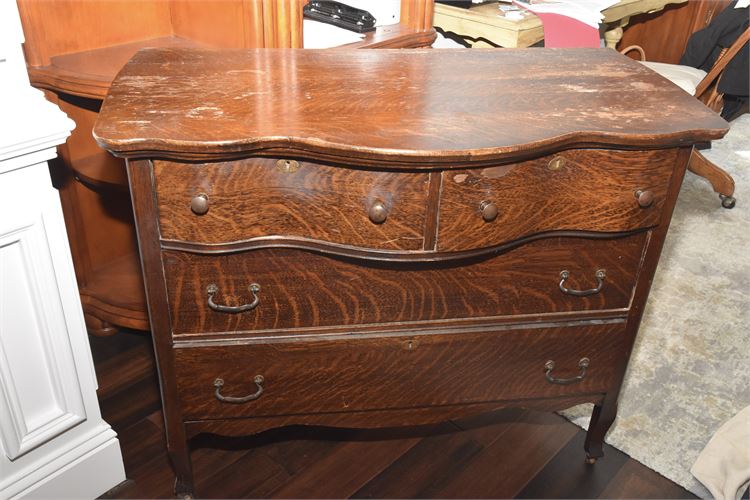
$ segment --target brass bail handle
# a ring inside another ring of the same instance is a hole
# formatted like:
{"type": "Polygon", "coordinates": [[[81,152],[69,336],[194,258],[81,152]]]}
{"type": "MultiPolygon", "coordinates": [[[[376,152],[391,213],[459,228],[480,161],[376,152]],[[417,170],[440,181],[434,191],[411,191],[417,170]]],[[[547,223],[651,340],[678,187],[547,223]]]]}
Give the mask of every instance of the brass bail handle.
{"type": "Polygon", "coordinates": [[[210,284],[207,288],[207,292],[208,298],[207,302],[209,307],[213,310],[218,312],[233,313],[239,313],[255,309],[259,304],[260,300],[258,294],[260,290],[260,285],[256,283],[251,283],[248,288],[254,298],[250,303],[238,306],[228,306],[220,304],[216,304],[213,299],[219,290],[217,284],[210,284]]]}
{"type": "Polygon", "coordinates": [[[579,361],[578,365],[581,371],[577,376],[565,379],[563,378],[555,378],[551,374],[555,367],[555,362],[552,360],[548,360],[545,364],[545,377],[548,382],[559,385],[568,385],[582,381],[586,375],[587,370],[590,364],[589,358],[585,357],[579,361]]]}
{"type": "Polygon", "coordinates": [[[566,270],[561,271],[560,276],[559,288],[563,293],[574,296],[580,297],[592,295],[598,293],[602,290],[606,273],[605,269],[600,269],[596,271],[595,276],[597,280],[597,285],[595,288],[584,290],[577,290],[568,288],[565,286],[565,282],[570,276],[570,272],[566,270]]]}
{"type": "Polygon", "coordinates": [[[221,394],[221,390],[224,385],[224,380],[221,378],[216,378],[214,382],[215,392],[215,396],[217,400],[227,403],[240,404],[248,402],[259,398],[262,394],[264,389],[263,390],[264,377],[261,375],[256,375],[253,380],[257,388],[256,392],[243,397],[239,397],[225,396],[221,394]]]}

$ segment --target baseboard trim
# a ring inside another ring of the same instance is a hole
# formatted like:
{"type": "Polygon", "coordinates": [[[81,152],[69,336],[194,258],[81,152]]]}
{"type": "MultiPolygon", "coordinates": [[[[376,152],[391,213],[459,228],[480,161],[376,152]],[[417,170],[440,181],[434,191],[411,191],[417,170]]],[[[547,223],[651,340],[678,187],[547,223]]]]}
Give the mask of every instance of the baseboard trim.
{"type": "Polygon", "coordinates": [[[125,475],[119,441],[114,432],[107,425],[107,430],[58,458],[36,469],[21,480],[0,491],[0,498],[17,498],[21,497],[36,498],[96,498],[124,481],[125,475]]]}

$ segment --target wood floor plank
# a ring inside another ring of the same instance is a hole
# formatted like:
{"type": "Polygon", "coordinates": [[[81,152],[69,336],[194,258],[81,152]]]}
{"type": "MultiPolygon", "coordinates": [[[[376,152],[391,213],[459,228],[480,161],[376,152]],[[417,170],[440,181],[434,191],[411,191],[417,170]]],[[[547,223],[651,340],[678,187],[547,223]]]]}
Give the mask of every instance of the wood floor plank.
{"type": "Polygon", "coordinates": [[[114,396],[100,399],[100,408],[102,416],[113,428],[118,433],[156,411],[161,411],[161,397],[155,373],[153,380],[149,379],[134,380],[132,385],[127,389],[120,391],[114,396]]]}
{"type": "Polygon", "coordinates": [[[627,498],[656,499],[661,498],[668,499],[699,498],[679,485],[670,481],[661,475],[635,460],[631,459],[626,462],[609,482],[607,486],[600,494],[598,498],[627,498]]]}
{"type": "Polygon", "coordinates": [[[510,424],[526,418],[529,411],[521,408],[508,408],[472,416],[453,421],[454,424],[461,429],[471,431],[473,439],[486,446],[497,440],[500,432],[510,424]]]}
{"type": "Polygon", "coordinates": [[[272,498],[348,498],[407,451],[420,442],[421,436],[403,439],[387,439],[376,441],[368,440],[340,442],[324,457],[290,478],[289,483],[272,494],[272,498]]]}
{"type": "Polygon", "coordinates": [[[498,437],[487,446],[462,468],[456,469],[442,487],[434,491],[434,498],[510,498],[515,496],[547,463],[558,451],[566,446],[576,431],[568,422],[551,413],[530,411],[523,414],[522,419],[504,424],[497,429],[498,437]]]}
{"type": "MultiPolygon", "coordinates": [[[[606,444],[604,451],[605,455],[592,465],[585,462],[585,453],[583,447],[586,432],[569,422],[565,421],[565,427],[575,431],[575,435],[533,479],[516,496],[521,498],[598,498],[629,458],[630,457],[606,444]]],[[[560,419],[565,420],[556,415],[560,419]]]]}
{"type": "Polygon", "coordinates": [[[296,475],[301,471],[329,455],[336,446],[343,441],[354,438],[358,431],[350,429],[338,429],[307,427],[294,427],[264,433],[256,444],[263,447],[264,452],[272,459],[282,466],[290,476],[296,475]]]}
{"type": "Polygon", "coordinates": [[[196,495],[202,498],[267,498],[271,493],[284,485],[289,480],[289,474],[277,463],[261,450],[249,450],[245,452],[235,451],[228,458],[231,462],[211,473],[207,473],[202,476],[196,476],[196,483],[195,487],[196,495]]]}
{"type": "Polygon", "coordinates": [[[140,466],[144,460],[146,458],[161,454],[166,454],[166,449],[163,431],[148,418],[144,418],[121,432],[118,436],[123,457],[126,469],[132,469],[140,466]]]}
{"type": "Polygon", "coordinates": [[[432,498],[435,487],[439,487],[442,480],[450,476],[455,470],[468,461],[483,448],[482,444],[472,439],[471,432],[457,430],[453,433],[426,437],[405,453],[353,495],[352,498],[432,498]]]}

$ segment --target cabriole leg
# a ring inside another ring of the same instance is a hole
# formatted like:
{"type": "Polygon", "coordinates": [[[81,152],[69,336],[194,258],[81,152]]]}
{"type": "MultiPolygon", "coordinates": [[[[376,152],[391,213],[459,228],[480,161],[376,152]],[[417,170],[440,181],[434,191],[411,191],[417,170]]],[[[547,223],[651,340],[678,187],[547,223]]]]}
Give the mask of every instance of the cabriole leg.
{"type": "Polygon", "coordinates": [[[183,441],[178,443],[168,443],[168,454],[174,470],[176,478],[175,477],[174,493],[177,498],[188,499],[194,498],[194,492],[192,468],[189,449],[186,442],[183,441]]]}
{"type": "Polygon", "coordinates": [[[603,456],[603,447],[604,437],[614,421],[617,410],[617,406],[616,402],[609,403],[606,399],[602,405],[595,405],[593,410],[591,419],[585,441],[584,446],[586,454],[586,462],[590,464],[595,463],[599,458],[603,456]]]}

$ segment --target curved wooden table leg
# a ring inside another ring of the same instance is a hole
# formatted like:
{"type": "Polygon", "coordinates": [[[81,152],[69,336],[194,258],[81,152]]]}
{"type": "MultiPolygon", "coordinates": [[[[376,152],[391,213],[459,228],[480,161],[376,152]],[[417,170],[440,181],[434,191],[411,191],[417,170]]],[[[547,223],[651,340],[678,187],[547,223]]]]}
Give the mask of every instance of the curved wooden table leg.
{"type": "Polygon", "coordinates": [[[704,178],[710,182],[714,191],[719,194],[722,199],[722,205],[726,208],[730,208],[734,206],[734,200],[733,196],[735,188],[735,184],[733,178],[725,171],[709,160],[699,151],[694,149],[688,165],[688,169],[695,174],[704,178]]]}
{"type": "Polygon", "coordinates": [[[584,449],[586,453],[586,463],[593,464],[604,455],[603,450],[604,437],[615,420],[617,408],[616,396],[610,396],[600,405],[595,405],[593,410],[592,415],[584,444],[584,449]]]}

